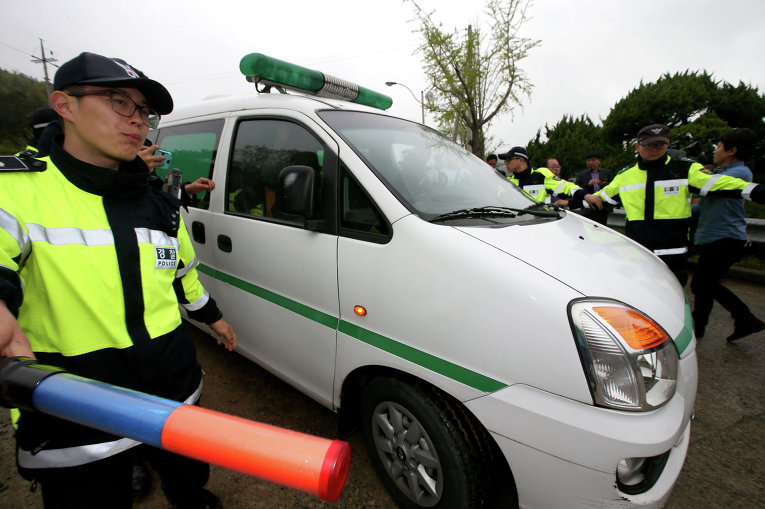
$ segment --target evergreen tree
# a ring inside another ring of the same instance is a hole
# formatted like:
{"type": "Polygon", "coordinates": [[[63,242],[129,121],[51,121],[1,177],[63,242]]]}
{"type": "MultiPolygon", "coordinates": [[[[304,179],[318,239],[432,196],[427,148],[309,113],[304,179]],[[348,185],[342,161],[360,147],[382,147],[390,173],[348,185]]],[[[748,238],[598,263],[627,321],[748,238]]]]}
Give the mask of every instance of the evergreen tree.
{"type": "Polygon", "coordinates": [[[48,106],[45,83],[23,74],[0,69],[0,109],[3,113],[4,120],[0,125],[0,154],[13,154],[24,149],[31,134],[30,121],[31,115],[36,109],[48,106]]]}

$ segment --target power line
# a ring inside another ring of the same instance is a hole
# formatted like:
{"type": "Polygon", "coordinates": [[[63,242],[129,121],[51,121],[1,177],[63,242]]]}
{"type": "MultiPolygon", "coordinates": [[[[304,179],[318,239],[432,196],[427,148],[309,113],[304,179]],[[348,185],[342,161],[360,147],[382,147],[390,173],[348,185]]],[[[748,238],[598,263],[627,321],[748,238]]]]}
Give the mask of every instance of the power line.
{"type": "Polygon", "coordinates": [[[8,44],[1,42],[0,41],[0,45],[2,45],[19,52],[27,56],[34,56],[25,51],[17,48],[8,44]]]}

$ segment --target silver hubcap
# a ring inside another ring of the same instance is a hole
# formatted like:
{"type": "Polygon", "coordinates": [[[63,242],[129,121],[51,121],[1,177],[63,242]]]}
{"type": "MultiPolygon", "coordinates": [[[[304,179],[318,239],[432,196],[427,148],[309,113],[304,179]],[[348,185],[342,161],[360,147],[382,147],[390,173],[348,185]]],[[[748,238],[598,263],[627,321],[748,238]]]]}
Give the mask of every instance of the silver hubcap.
{"type": "Polygon", "coordinates": [[[435,449],[429,437],[417,419],[403,407],[393,402],[382,402],[375,409],[373,416],[372,431],[377,452],[389,475],[404,494],[422,507],[432,507],[438,503],[443,493],[443,472],[435,449]]]}

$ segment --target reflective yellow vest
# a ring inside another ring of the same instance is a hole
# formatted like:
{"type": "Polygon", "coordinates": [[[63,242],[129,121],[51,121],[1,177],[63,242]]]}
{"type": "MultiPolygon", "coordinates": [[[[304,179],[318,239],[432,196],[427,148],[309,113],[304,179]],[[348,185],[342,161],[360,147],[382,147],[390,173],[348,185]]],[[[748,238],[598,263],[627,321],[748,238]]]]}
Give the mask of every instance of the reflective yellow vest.
{"type": "MultiPolygon", "coordinates": [[[[194,345],[182,329],[179,303],[186,308],[190,316],[210,324],[221,317],[218,308],[198,280],[194,250],[179,211],[179,202],[168,194],[144,184],[148,173],[139,159],[132,163],[144,172],[113,171],[84,164],[64,154],[53,160],[68,162],[66,174],[48,157],[39,159],[47,164],[45,171],[0,173],[0,296],[16,316],[38,359],[79,375],[173,399],[192,403],[199,395],[201,372],[195,358],[194,345]],[[144,181],[134,189],[129,185],[144,181]]],[[[41,415],[22,411],[17,437],[19,444],[18,464],[28,469],[79,465],[102,458],[136,444],[106,434],[41,415]]]]}
{"type": "Polygon", "coordinates": [[[581,187],[556,176],[547,168],[529,168],[517,174],[512,173],[506,178],[519,187],[533,199],[538,202],[549,203],[553,195],[564,194],[571,196],[581,187]]]}
{"type": "MultiPolygon", "coordinates": [[[[642,169],[639,164],[621,170],[608,185],[595,194],[611,205],[617,205],[619,199],[626,213],[626,234],[660,256],[686,253],[688,249],[688,238],[691,216],[691,194],[697,193],[703,196],[710,193],[723,194],[739,197],[756,185],[731,176],[706,174],[701,164],[689,160],[666,157],[663,161],[650,163],[648,169],[642,169]]],[[[646,168],[646,163],[640,163],[646,168]]]]}
{"type": "Polygon", "coordinates": [[[139,279],[127,289],[140,290],[139,294],[126,296],[115,245],[115,236],[103,205],[103,197],[86,192],[71,184],[48,158],[44,157],[48,170],[41,172],[4,174],[0,194],[0,265],[19,273],[24,283],[24,295],[18,319],[35,352],[56,352],[68,356],[80,355],[104,348],[126,348],[133,344],[126,326],[126,297],[143,300],[143,320],[150,339],[170,332],[180,325],[181,318],[173,285],[177,279],[181,282],[187,306],[194,308],[208,297],[197,279],[195,254],[180,214],[176,210],[177,236],[149,227],[134,228],[135,252],[139,279]]]}

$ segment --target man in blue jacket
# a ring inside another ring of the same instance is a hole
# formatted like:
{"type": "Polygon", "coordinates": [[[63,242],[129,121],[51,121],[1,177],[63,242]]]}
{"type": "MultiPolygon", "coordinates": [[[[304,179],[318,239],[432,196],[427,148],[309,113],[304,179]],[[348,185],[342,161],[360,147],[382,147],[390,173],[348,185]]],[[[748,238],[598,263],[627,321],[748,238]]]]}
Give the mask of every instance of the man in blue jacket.
{"type": "MultiPolygon", "coordinates": [[[[753,315],[745,303],[721,283],[721,279],[731,266],[742,258],[747,240],[744,199],[735,197],[710,195],[703,197],[695,207],[699,207],[699,219],[694,238],[694,243],[700,255],[691,286],[695,299],[693,314],[696,336],[702,338],[715,299],[732,315],[734,321],[734,332],[726,339],[731,342],[765,329],[765,323],[753,315]]],[[[720,137],[714,151],[715,175],[727,175],[751,182],[753,177],[751,170],[745,164],[745,160],[751,158],[758,140],[755,132],[750,129],[741,128],[731,130],[720,137]]]]}

